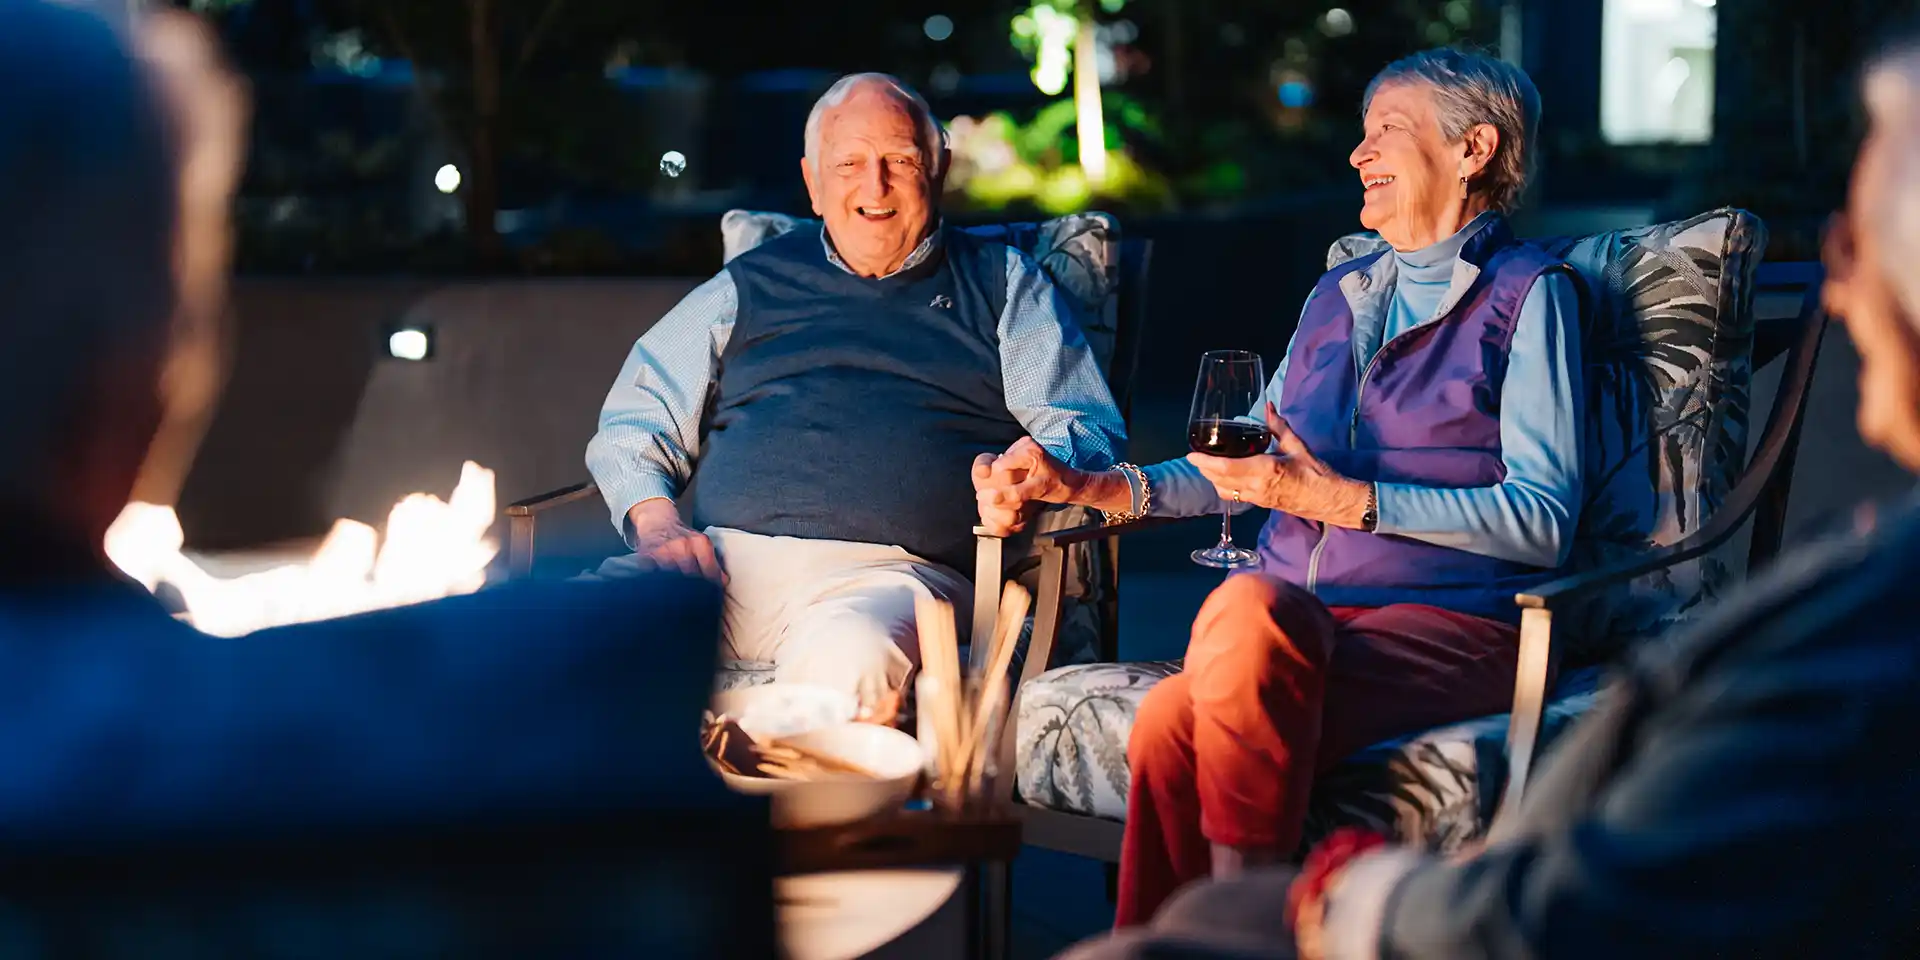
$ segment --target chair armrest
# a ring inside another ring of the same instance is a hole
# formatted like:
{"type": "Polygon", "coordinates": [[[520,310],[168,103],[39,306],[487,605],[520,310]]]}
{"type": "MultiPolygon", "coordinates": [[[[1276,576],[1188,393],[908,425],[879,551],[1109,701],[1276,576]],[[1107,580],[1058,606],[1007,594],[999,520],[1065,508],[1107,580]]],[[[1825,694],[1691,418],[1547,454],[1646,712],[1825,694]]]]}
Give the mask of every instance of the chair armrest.
{"type": "MultiPolygon", "coordinates": [[[[1136,520],[1112,524],[1094,523],[1035,535],[1035,542],[1043,548],[1063,548],[1071,545],[1120,536],[1133,532],[1176,524],[1198,518],[1182,517],[1148,517],[1136,520]]],[[[984,527],[976,526],[973,532],[980,541],[1002,539],[989,533],[984,527]]]]}
{"type": "MultiPolygon", "coordinates": [[[[509,504],[504,511],[508,521],[507,576],[509,580],[522,580],[531,577],[534,571],[538,521],[541,516],[587,499],[597,497],[599,492],[596,484],[590,481],[547,492],[509,504]]],[[[546,527],[550,532],[554,522],[550,520],[546,527]]]]}
{"type": "Polygon", "coordinates": [[[1490,841],[1502,827],[1511,828],[1531,770],[1557,659],[1552,644],[1552,611],[1547,609],[1531,608],[1522,611],[1514,693],[1507,737],[1508,776],[1500,804],[1489,833],[1490,841]]]}
{"type": "Polygon", "coordinates": [[[509,504],[505,509],[507,517],[529,517],[540,512],[560,507],[569,503],[598,495],[597,483],[588,481],[544,493],[509,504]]]}
{"type": "Polygon", "coordinates": [[[1725,508],[1704,528],[1679,542],[1666,547],[1656,548],[1625,562],[1560,578],[1515,596],[1515,601],[1520,607],[1528,609],[1561,610],[1642,575],[1671,567],[1709,552],[1731,537],[1756,505],[1747,502],[1742,509],[1725,508]]]}

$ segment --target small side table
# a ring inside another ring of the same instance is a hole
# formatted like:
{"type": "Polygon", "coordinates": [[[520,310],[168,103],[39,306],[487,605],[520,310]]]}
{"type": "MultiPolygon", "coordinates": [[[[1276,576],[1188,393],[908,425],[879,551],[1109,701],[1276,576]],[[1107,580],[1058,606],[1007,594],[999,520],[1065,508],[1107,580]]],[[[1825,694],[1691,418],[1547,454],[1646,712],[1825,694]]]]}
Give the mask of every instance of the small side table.
{"type": "MultiPolygon", "coordinates": [[[[1003,881],[1021,847],[1021,820],[1016,812],[1001,804],[956,811],[908,808],[894,814],[845,825],[778,832],[780,872],[796,878],[811,874],[893,870],[936,867],[963,868],[967,941],[965,956],[988,960],[1004,960],[1010,948],[1005,939],[1009,918],[1003,915],[1010,905],[982,895],[983,878],[1003,881]]],[[[1005,889],[1004,882],[987,885],[1005,889]]]]}

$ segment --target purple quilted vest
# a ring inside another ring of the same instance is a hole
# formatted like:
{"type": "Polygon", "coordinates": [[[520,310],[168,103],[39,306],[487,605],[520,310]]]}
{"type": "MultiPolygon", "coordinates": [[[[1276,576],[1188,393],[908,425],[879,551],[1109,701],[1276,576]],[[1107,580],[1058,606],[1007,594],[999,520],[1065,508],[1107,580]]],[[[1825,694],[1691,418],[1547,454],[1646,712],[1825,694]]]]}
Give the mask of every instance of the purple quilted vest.
{"type": "MultiPolygon", "coordinates": [[[[1460,257],[1482,269],[1469,291],[1447,312],[1381,345],[1364,372],[1356,369],[1352,340],[1354,317],[1340,281],[1365,286],[1367,269],[1391,251],[1355,259],[1328,272],[1316,286],[1289,353],[1279,412],[1311,450],[1343,475],[1363,480],[1447,488],[1491,486],[1505,479],[1500,434],[1500,400],[1512,331],[1525,297],[1539,275],[1565,265],[1536,248],[1514,242],[1504,222],[1493,222],[1466,243],[1460,257]]],[[[1377,607],[1395,603],[1419,603],[1506,621],[1518,621],[1514,595],[1553,577],[1555,570],[1492,558],[1410,539],[1327,526],[1273,511],[1260,537],[1261,571],[1305,586],[1329,606],[1377,607]]]]}

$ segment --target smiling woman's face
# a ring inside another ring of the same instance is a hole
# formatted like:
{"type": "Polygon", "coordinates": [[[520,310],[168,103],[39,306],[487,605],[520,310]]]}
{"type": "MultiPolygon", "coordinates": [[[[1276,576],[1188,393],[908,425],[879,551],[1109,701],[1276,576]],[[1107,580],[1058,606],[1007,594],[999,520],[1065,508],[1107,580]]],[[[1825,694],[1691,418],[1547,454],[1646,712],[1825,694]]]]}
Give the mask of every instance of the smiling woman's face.
{"type": "Polygon", "coordinates": [[[929,174],[934,158],[925,156],[917,138],[918,127],[908,104],[882,87],[870,85],[855,88],[845,101],[825,111],[820,120],[817,165],[803,158],[803,169],[814,212],[822,217],[837,252],[852,270],[864,276],[882,276],[896,271],[929,231],[934,217],[933,202],[936,185],[929,174]]]}
{"type": "Polygon", "coordinates": [[[1364,138],[1350,156],[1350,164],[1358,171],[1365,191],[1360,221],[1399,250],[1416,250],[1451,235],[1458,225],[1453,222],[1464,198],[1461,169],[1467,150],[1462,144],[1450,144],[1441,131],[1432,88],[1423,82],[1386,83],[1374,92],[1364,119],[1364,138]]]}

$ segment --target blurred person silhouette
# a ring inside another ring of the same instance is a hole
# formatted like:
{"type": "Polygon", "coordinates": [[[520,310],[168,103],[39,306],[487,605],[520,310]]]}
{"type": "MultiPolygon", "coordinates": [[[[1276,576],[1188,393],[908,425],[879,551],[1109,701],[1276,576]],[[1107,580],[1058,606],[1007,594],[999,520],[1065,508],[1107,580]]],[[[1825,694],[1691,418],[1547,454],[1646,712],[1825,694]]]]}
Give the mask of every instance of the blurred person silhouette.
{"type": "MultiPolygon", "coordinates": [[[[423,605],[221,639],[195,632],[109,564],[103,534],[130,498],[173,503],[218,400],[225,360],[229,218],[244,142],[247,95],[197,20],[179,13],[130,18],[120,4],[0,1],[0,318],[0,701],[0,854],[17,868],[0,877],[0,951],[12,956],[26,928],[51,952],[102,955],[118,926],[58,898],[166,865],[142,895],[191,889],[194,882],[251,884],[265,864],[290,883],[313,858],[412,856],[410,869],[431,871],[436,858],[459,862],[466,890],[486,875],[570,892],[563,903],[533,891],[453,916],[453,899],[409,899],[430,937],[393,952],[368,940],[347,955],[519,950],[642,944],[661,956],[771,950],[764,808],[733,801],[699,756],[696,730],[713,661],[710,644],[650,644],[633,636],[634,622],[669,635],[719,636],[719,591],[702,580],[662,574],[618,583],[515,586],[423,605]],[[552,830],[607,821],[626,824],[569,849],[552,830]],[[629,884],[616,896],[566,885],[611,870],[629,884]],[[551,832],[511,854],[488,837],[538,828],[551,832]],[[594,870],[555,876],[576,854],[597,860],[594,870]],[[737,849],[689,846],[716,836],[738,838],[737,849]],[[542,859],[507,870],[501,856],[542,859]]],[[[327,935],[375,922],[349,911],[327,935]]],[[[223,949],[270,956],[227,940],[223,949]]]]}
{"type": "MultiPolygon", "coordinates": [[[[1344,831],[1315,848],[1300,869],[1274,868],[1188,887],[1169,901],[1150,926],[1082,944],[1066,957],[1276,957],[1453,960],[1460,958],[1912,957],[1920,951],[1920,596],[1920,501],[1907,503],[1840,538],[1802,546],[1667,642],[1642,645],[1617,672],[1597,709],[1566,733],[1539,770],[1518,811],[1477,850],[1451,861],[1344,831]]],[[[1920,245],[1920,46],[1909,42],[1870,64],[1863,87],[1871,126],[1857,159],[1846,210],[1835,218],[1825,242],[1824,306],[1843,321],[1861,356],[1857,421],[1862,436],[1912,472],[1920,472],[1920,245]]]]}

